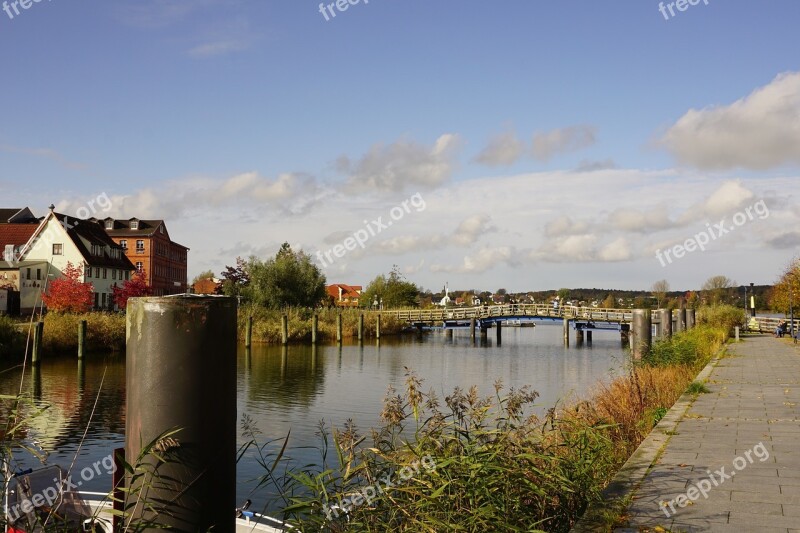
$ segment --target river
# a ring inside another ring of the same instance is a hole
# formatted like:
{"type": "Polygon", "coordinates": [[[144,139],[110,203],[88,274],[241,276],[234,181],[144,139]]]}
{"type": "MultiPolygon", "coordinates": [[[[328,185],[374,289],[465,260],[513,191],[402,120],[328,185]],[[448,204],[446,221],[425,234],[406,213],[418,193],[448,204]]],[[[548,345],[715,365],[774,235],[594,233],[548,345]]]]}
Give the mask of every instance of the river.
{"type": "MultiPolygon", "coordinates": [[[[466,331],[456,331],[452,339],[439,330],[421,336],[411,335],[356,344],[309,346],[254,346],[248,360],[243,346],[238,352],[238,416],[249,415],[262,433],[261,442],[285,437],[291,431],[289,454],[295,465],[317,461],[320,454],[311,448],[320,444],[317,434],[320,419],[339,427],[349,418],[364,432],[378,423],[383,400],[390,385],[402,392],[407,369],[413,369],[424,381],[425,389],[433,388],[442,399],[456,386],[466,389],[475,384],[483,394],[492,394],[494,381],[501,379],[506,389],[528,385],[541,394],[536,406],[542,411],[568,396],[586,396],[598,380],[607,380],[624,370],[628,357],[617,332],[595,332],[593,345],[574,346],[563,347],[561,323],[530,328],[504,328],[500,347],[491,332],[488,340],[472,344],[466,331]]],[[[125,356],[88,356],[81,365],[72,357],[45,358],[36,374],[28,367],[22,380],[22,390],[31,393],[35,407],[48,407],[28,422],[26,446],[47,455],[47,462],[68,466],[76,455],[74,474],[124,445],[125,409],[125,356]]],[[[238,464],[237,501],[250,498],[259,510],[270,495],[265,490],[253,493],[256,478],[263,472],[253,453],[246,455],[238,464]]],[[[23,369],[9,366],[0,375],[0,394],[17,394],[23,369]]],[[[81,490],[109,491],[111,477],[104,474],[85,479],[81,490]]],[[[14,466],[21,468],[35,466],[36,460],[31,454],[18,448],[14,454],[14,466]]],[[[247,440],[239,435],[240,444],[247,440]]]]}

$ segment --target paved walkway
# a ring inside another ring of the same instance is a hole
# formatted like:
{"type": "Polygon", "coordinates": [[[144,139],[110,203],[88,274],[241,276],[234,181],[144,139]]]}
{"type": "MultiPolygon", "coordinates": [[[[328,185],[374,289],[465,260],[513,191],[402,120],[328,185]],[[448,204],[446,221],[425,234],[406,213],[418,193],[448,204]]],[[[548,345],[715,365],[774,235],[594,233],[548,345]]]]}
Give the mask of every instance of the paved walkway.
{"type": "Polygon", "coordinates": [[[653,531],[657,525],[669,531],[800,532],[800,348],[767,335],[747,338],[745,342],[730,346],[728,357],[721,360],[712,372],[707,386],[711,393],[700,395],[677,426],[677,433],[671,437],[663,453],[640,486],[628,511],[630,531],[653,531]]]}

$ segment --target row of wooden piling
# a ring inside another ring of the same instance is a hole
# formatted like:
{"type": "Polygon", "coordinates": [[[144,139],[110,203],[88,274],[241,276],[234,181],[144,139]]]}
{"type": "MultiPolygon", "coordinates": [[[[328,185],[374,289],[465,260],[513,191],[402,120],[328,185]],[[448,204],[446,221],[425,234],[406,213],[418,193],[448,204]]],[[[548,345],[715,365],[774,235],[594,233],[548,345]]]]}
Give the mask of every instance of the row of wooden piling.
{"type": "MultiPolygon", "coordinates": [[[[313,314],[311,324],[311,343],[316,344],[320,341],[319,328],[319,314],[313,314]]],[[[289,338],[288,315],[285,314],[281,316],[281,345],[289,345],[289,338]]],[[[245,348],[251,348],[252,344],[253,322],[253,317],[251,316],[247,319],[245,334],[245,348]]],[[[365,337],[365,320],[364,313],[358,316],[357,331],[357,339],[362,342],[365,337]]],[[[339,344],[343,342],[343,323],[342,314],[336,315],[336,340],[339,344]]],[[[376,321],[375,338],[381,339],[381,314],[376,315],[376,321]]]]}
{"type": "MultiPolygon", "coordinates": [[[[36,322],[33,328],[33,333],[31,359],[32,364],[37,365],[41,363],[41,347],[44,330],[44,321],[41,320],[36,322]]],[[[78,359],[82,360],[84,356],[86,344],[85,342],[87,329],[87,320],[81,320],[78,325],[78,359]]]]}

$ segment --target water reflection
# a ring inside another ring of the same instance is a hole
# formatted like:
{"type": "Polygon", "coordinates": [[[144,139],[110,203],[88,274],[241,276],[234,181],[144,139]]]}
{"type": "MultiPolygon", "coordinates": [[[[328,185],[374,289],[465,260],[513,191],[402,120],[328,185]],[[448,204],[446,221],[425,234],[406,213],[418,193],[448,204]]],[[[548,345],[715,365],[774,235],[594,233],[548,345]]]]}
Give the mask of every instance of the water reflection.
{"type": "MultiPolygon", "coordinates": [[[[311,448],[321,442],[316,434],[320,419],[337,426],[352,418],[363,431],[378,423],[383,399],[389,386],[402,391],[408,369],[413,369],[442,398],[456,386],[478,385],[482,394],[492,394],[495,380],[502,380],[506,388],[532,385],[541,395],[539,404],[543,410],[571,393],[585,394],[596,381],[620,370],[626,361],[617,332],[595,333],[592,343],[564,348],[559,327],[503,328],[502,346],[497,344],[495,335],[470,339],[468,330],[455,331],[451,337],[439,332],[351,344],[310,346],[255,346],[238,350],[238,415],[250,415],[262,432],[261,442],[283,438],[291,432],[290,456],[296,466],[319,460],[319,454],[311,448]]],[[[91,357],[79,362],[76,357],[44,358],[40,369],[27,369],[23,378],[21,368],[12,368],[0,374],[0,394],[17,394],[21,385],[31,396],[36,407],[50,406],[29,423],[28,443],[50,453],[50,462],[69,465],[88,426],[87,438],[80,449],[76,468],[90,465],[124,444],[125,410],[125,376],[124,357],[91,357]]],[[[238,466],[238,499],[252,498],[257,507],[265,502],[265,493],[250,494],[262,472],[254,456],[243,457],[238,466]]],[[[111,480],[100,476],[87,485],[87,490],[107,490],[111,480]]],[[[18,466],[32,462],[23,458],[18,466]]],[[[239,445],[246,440],[239,435],[239,445]]]]}

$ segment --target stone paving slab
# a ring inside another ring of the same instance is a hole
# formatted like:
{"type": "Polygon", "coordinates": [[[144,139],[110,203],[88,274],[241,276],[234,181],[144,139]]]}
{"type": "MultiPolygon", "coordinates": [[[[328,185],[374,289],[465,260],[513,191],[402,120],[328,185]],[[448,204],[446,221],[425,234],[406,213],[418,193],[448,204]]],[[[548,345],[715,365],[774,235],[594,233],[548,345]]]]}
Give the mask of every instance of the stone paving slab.
{"type": "Polygon", "coordinates": [[[800,532],[800,349],[788,342],[765,335],[747,338],[745,342],[729,346],[729,357],[720,360],[710,373],[707,386],[711,393],[699,395],[678,422],[659,459],[655,462],[634,494],[628,511],[629,525],[616,532],[652,531],[659,527],[672,532],[683,531],[800,532]]]}

